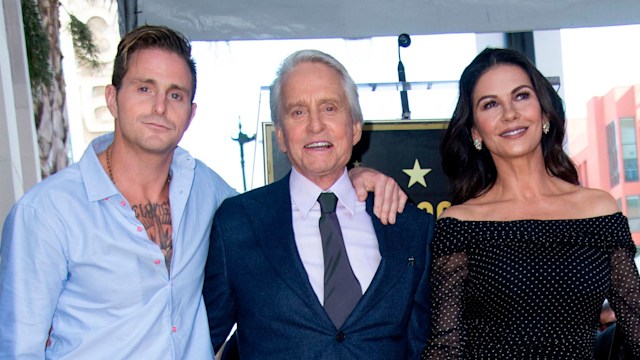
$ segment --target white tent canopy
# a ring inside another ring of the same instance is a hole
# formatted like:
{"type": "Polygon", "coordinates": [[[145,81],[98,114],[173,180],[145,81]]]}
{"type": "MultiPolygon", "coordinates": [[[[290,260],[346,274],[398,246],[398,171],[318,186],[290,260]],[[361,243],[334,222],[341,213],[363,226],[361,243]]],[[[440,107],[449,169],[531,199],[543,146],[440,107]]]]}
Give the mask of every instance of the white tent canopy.
{"type": "Polygon", "coordinates": [[[227,40],[286,39],[321,38],[363,38],[375,36],[394,36],[404,33],[419,35],[450,33],[518,32],[523,31],[634,24],[640,22],[640,1],[636,0],[328,0],[318,1],[300,0],[296,1],[278,0],[181,0],[118,0],[121,19],[130,27],[143,24],[166,25],[181,31],[193,40],[210,41],[227,40]]]}

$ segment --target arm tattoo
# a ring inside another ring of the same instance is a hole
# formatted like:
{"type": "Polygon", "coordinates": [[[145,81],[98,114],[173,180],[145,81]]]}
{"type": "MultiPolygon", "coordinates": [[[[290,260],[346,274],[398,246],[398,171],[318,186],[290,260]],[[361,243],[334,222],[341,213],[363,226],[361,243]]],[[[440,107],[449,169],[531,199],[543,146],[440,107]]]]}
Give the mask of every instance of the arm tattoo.
{"type": "Polygon", "coordinates": [[[167,268],[170,269],[171,258],[173,249],[172,244],[172,229],[170,208],[169,201],[159,203],[152,203],[132,205],[132,208],[137,218],[144,226],[150,240],[159,245],[165,257],[167,268]]]}

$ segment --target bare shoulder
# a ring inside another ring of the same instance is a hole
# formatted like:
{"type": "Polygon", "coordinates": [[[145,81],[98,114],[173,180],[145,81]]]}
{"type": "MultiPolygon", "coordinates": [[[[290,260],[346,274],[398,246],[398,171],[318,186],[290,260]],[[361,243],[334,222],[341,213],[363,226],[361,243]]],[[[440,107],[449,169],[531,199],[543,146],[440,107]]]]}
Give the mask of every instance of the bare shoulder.
{"type": "Polygon", "coordinates": [[[455,205],[448,208],[443,211],[439,218],[454,218],[460,220],[467,220],[473,218],[474,210],[474,206],[465,203],[463,204],[455,205]]]}
{"type": "Polygon", "coordinates": [[[479,197],[469,199],[463,203],[452,206],[446,209],[440,216],[440,218],[454,218],[463,221],[481,221],[491,219],[491,215],[498,204],[492,199],[487,199],[486,194],[479,197]]]}
{"type": "Polygon", "coordinates": [[[616,201],[609,193],[599,189],[588,188],[584,187],[579,187],[575,194],[576,208],[581,208],[588,213],[584,217],[593,217],[609,215],[619,211],[618,205],[616,201]]]}

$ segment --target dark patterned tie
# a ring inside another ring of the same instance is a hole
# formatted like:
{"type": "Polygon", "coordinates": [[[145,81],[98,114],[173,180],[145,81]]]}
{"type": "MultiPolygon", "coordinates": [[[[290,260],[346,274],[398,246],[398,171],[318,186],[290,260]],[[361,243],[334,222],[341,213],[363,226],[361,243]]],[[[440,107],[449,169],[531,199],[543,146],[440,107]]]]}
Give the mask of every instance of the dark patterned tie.
{"type": "Polygon", "coordinates": [[[321,208],[321,214],[319,225],[323,247],[324,259],[324,308],[336,327],[340,328],[358,302],[362,295],[361,287],[350,265],[338,219],[335,211],[338,198],[332,193],[322,193],[318,198],[321,208]]]}

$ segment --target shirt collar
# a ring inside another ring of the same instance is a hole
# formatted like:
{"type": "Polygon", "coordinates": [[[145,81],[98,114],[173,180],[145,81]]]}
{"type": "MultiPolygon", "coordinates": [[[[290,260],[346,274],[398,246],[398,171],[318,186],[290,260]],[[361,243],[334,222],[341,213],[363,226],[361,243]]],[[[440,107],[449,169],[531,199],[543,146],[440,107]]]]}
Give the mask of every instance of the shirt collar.
{"type": "MultiPolygon", "coordinates": [[[[311,181],[305,177],[292,167],[290,178],[290,188],[291,198],[293,203],[305,218],[314,206],[320,206],[317,202],[318,197],[323,190],[311,181]]],[[[343,206],[351,215],[355,214],[357,199],[356,193],[353,187],[346,168],[346,166],[342,175],[326,192],[332,192],[338,197],[338,206],[343,206]]]]}
{"type": "Polygon", "coordinates": [[[85,190],[90,201],[96,201],[104,199],[114,195],[118,194],[118,191],[103,168],[98,158],[97,154],[104,151],[113,141],[114,133],[108,133],[93,140],[89,145],[85,151],[79,162],[79,166],[82,174],[85,190]]]}
{"type": "MultiPolygon", "coordinates": [[[[84,153],[79,163],[85,186],[85,190],[90,201],[96,201],[120,194],[117,188],[110,179],[109,176],[102,166],[98,158],[98,154],[104,151],[113,142],[114,134],[110,133],[98,137],[92,141],[84,153]]],[[[172,179],[171,180],[171,188],[184,189],[190,189],[193,180],[196,163],[195,159],[184,149],[177,147],[174,154],[171,166],[172,179]]]]}

